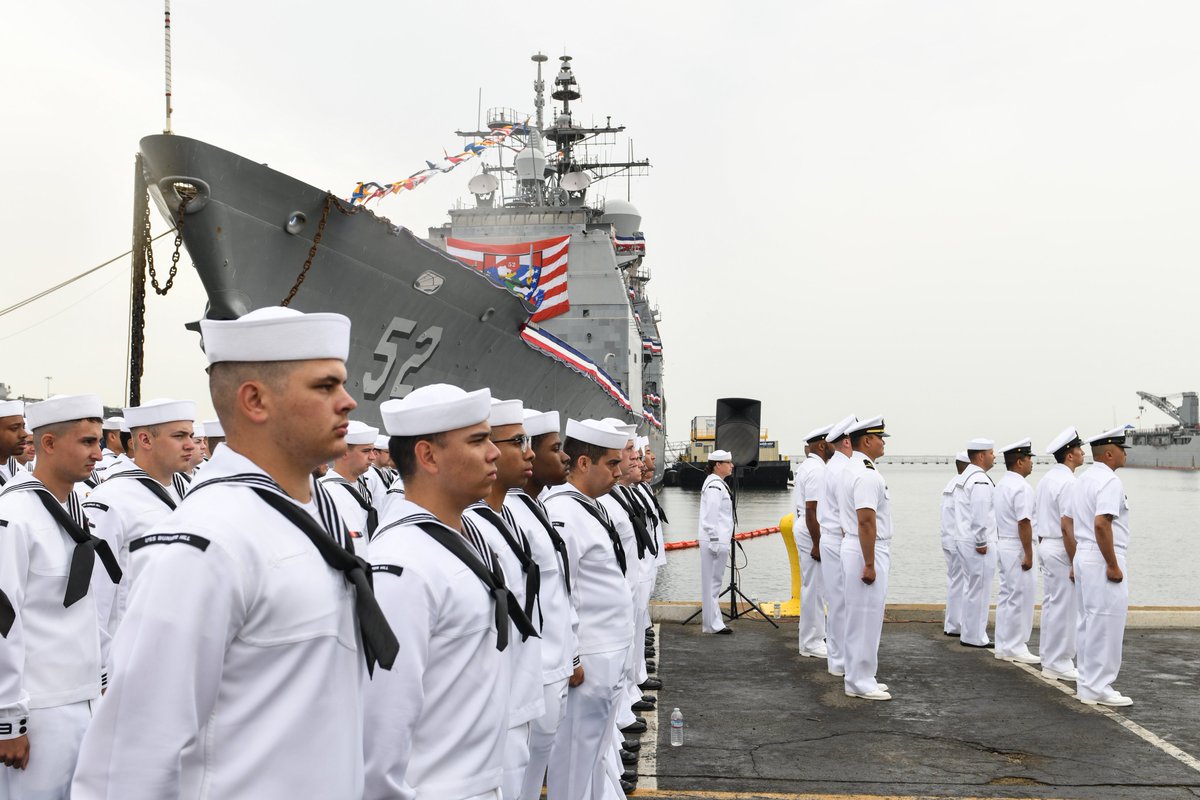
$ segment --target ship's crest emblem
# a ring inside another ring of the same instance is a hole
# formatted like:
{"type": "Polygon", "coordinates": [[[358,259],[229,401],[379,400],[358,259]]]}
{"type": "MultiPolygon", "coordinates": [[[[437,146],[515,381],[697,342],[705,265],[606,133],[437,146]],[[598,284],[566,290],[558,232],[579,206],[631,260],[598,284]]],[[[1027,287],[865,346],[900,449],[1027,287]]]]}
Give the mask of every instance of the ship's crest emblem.
{"type": "Polygon", "coordinates": [[[417,277],[413,284],[413,288],[428,295],[432,295],[440,289],[444,282],[444,278],[432,271],[427,270],[417,277]]]}

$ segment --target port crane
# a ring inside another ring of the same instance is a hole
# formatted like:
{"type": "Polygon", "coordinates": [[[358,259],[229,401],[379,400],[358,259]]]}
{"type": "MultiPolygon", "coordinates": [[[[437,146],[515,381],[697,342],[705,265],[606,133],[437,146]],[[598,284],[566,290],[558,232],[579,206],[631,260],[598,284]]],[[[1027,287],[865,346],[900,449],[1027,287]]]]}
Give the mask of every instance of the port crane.
{"type": "Polygon", "coordinates": [[[1196,392],[1186,392],[1179,394],[1163,396],[1154,395],[1146,392],[1138,391],[1137,393],[1143,403],[1139,405],[1139,412],[1145,409],[1145,404],[1149,404],[1176,420],[1183,428],[1196,429],[1200,423],[1200,414],[1198,414],[1198,396],[1196,392]],[[1182,397],[1182,406],[1177,406],[1167,398],[1182,397]]]}

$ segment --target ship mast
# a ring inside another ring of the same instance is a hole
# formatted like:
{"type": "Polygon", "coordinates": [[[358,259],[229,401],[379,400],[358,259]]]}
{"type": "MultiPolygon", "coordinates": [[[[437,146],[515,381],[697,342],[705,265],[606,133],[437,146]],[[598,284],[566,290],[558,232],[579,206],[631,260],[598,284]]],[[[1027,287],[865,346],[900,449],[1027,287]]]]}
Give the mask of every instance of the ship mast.
{"type": "Polygon", "coordinates": [[[170,0],[164,0],[165,9],[164,14],[164,44],[165,66],[165,125],[163,133],[169,135],[173,133],[171,121],[172,109],[172,90],[171,13],[170,0]]]}
{"type": "Polygon", "coordinates": [[[535,92],[536,126],[540,132],[544,127],[544,108],[545,104],[544,93],[545,86],[542,74],[542,63],[548,61],[548,57],[540,52],[531,57],[531,60],[537,64],[537,77],[534,84],[535,92]]]}

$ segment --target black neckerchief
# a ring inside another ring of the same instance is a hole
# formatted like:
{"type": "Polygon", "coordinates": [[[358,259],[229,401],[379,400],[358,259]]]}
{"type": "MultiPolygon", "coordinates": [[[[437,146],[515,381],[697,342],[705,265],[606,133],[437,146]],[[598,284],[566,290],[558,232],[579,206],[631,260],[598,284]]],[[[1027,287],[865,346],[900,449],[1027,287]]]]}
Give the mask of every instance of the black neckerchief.
{"type": "Polygon", "coordinates": [[[364,532],[369,540],[373,536],[378,526],[378,511],[363,494],[360,490],[360,485],[353,484],[344,479],[336,478],[328,481],[343,486],[355,501],[367,514],[367,530],[364,532]]]}
{"type": "Polygon", "coordinates": [[[518,532],[515,520],[511,520],[511,512],[504,508],[504,514],[498,514],[485,503],[480,503],[468,509],[489,522],[501,535],[516,557],[525,576],[526,591],[525,614],[532,622],[535,606],[544,625],[544,619],[540,605],[540,569],[532,557],[527,539],[518,532]]]}
{"type": "Polygon", "coordinates": [[[109,480],[128,479],[137,480],[159,500],[173,510],[178,506],[161,484],[146,472],[140,469],[131,469],[113,475],[109,480]]]}
{"type": "Polygon", "coordinates": [[[646,528],[644,518],[639,509],[632,506],[624,491],[626,487],[618,485],[611,490],[609,495],[621,508],[629,519],[634,531],[637,550],[639,560],[644,559],[648,549],[657,556],[657,549],[654,545],[653,540],[646,528]]]}
{"type": "Polygon", "coordinates": [[[571,490],[552,495],[549,499],[560,496],[565,496],[573,499],[591,516],[598,522],[607,533],[613,548],[614,554],[623,575],[627,570],[627,564],[626,555],[618,533],[602,507],[597,503],[576,490],[571,490]]]}
{"type": "Polygon", "coordinates": [[[568,595],[571,595],[571,587],[569,558],[565,543],[547,516],[540,503],[523,491],[517,490],[509,493],[520,498],[530,511],[544,528],[561,562],[563,573],[563,578],[568,595]]]}
{"type": "Polygon", "coordinates": [[[0,589],[0,638],[7,638],[16,619],[16,614],[15,609],[7,595],[0,589]]]}
{"type": "Polygon", "coordinates": [[[371,465],[371,468],[375,473],[386,489],[390,489],[390,488],[396,477],[386,470],[375,465],[371,465]]]}
{"type": "Polygon", "coordinates": [[[643,482],[642,485],[646,487],[645,495],[648,495],[656,510],[659,518],[665,523],[669,523],[669,519],[657,498],[656,494],[651,486],[647,483],[643,482]]]}
{"type": "Polygon", "coordinates": [[[312,490],[322,524],[318,524],[309,513],[288,496],[278,484],[265,474],[244,473],[202,481],[186,498],[188,502],[200,491],[212,485],[231,484],[248,488],[306,535],[328,566],[343,573],[345,579],[356,588],[355,604],[369,675],[377,663],[385,669],[391,669],[399,650],[399,644],[373,594],[371,567],[365,560],[354,554],[353,545],[343,522],[326,490],[317,481],[312,481],[312,490]]]}
{"type": "Polygon", "coordinates": [[[464,535],[447,527],[431,514],[425,512],[408,516],[386,525],[380,530],[380,534],[393,527],[411,524],[419,528],[468,568],[483,584],[493,599],[495,620],[497,632],[497,650],[502,651],[508,646],[509,624],[510,619],[524,637],[539,635],[517,601],[505,585],[504,578],[494,555],[486,546],[467,518],[463,517],[463,525],[488,552],[482,553],[470,544],[464,535]]]}
{"type": "Polygon", "coordinates": [[[63,605],[69,607],[84,597],[88,591],[95,561],[98,554],[113,583],[120,583],[122,572],[108,543],[89,532],[90,524],[81,506],[77,495],[72,491],[68,496],[68,509],[64,509],[51,492],[38,479],[7,486],[3,493],[22,491],[33,491],[57,524],[75,543],[70,565],[63,605]]]}

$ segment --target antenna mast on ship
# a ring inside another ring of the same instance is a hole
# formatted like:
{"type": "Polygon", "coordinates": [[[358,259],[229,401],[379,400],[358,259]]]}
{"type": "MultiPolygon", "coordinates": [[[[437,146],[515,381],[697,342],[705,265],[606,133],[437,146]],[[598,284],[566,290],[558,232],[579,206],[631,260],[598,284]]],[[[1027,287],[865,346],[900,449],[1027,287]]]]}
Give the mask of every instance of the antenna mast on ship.
{"type": "Polygon", "coordinates": [[[173,133],[171,124],[172,106],[172,75],[171,52],[171,13],[170,0],[164,0],[165,9],[164,32],[165,76],[165,125],[163,133],[169,135],[173,133]]]}

